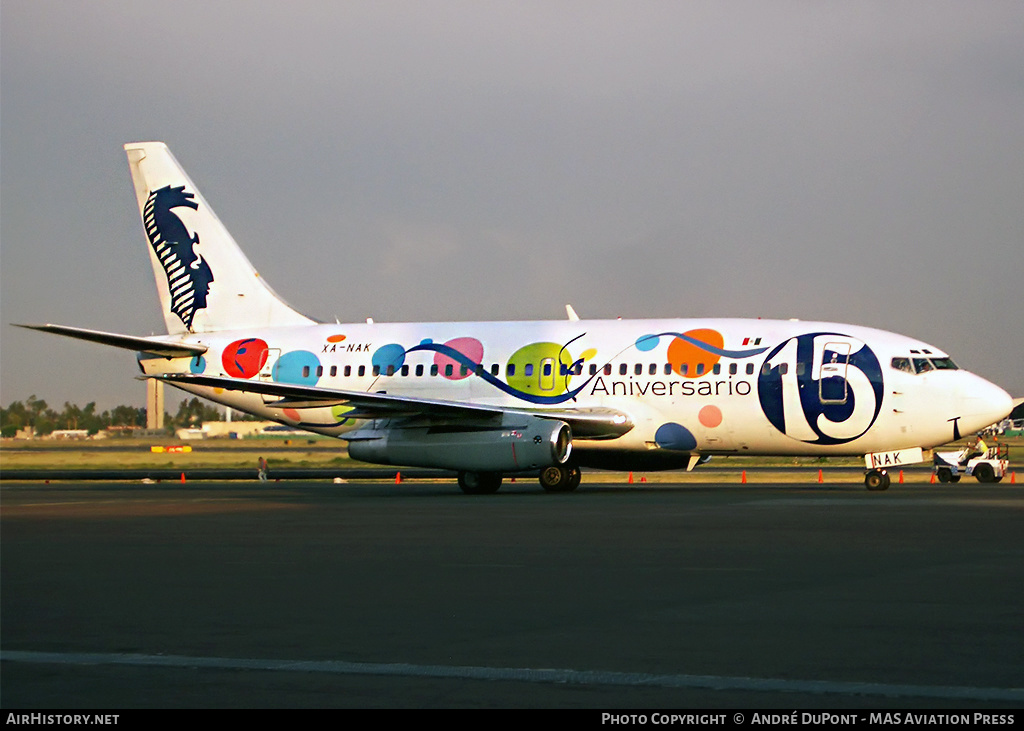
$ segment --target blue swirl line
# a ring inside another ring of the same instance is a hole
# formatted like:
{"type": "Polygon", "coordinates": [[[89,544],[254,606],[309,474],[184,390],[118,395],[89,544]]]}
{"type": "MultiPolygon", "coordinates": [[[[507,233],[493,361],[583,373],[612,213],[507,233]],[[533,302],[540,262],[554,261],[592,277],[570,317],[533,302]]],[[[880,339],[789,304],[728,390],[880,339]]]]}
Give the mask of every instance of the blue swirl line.
{"type": "Polygon", "coordinates": [[[430,343],[418,345],[408,349],[407,353],[419,351],[431,351],[439,353],[467,367],[470,373],[477,375],[506,394],[537,404],[560,404],[570,400],[575,400],[576,396],[582,391],[597,374],[591,376],[578,387],[560,395],[552,396],[542,396],[527,393],[514,388],[482,369],[478,373],[477,366],[479,365],[460,352],[449,346],[430,343]]]}
{"type": "Polygon", "coordinates": [[[665,332],[654,335],[649,335],[639,339],[638,342],[652,338],[659,338],[665,336],[673,336],[683,340],[707,352],[715,354],[721,357],[726,357],[736,359],[749,357],[758,355],[768,350],[768,346],[746,350],[725,350],[710,345],[696,338],[684,334],[671,332],[665,332]]]}
{"type": "MultiPolygon", "coordinates": [[[[446,345],[431,343],[422,343],[406,350],[406,354],[419,351],[429,351],[439,353],[466,367],[470,374],[477,375],[496,388],[506,394],[539,405],[557,405],[573,400],[596,378],[603,375],[603,368],[599,369],[578,387],[560,395],[544,396],[527,393],[514,388],[485,370],[477,368],[480,364],[473,361],[458,350],[446,345]]],[[[673,336],[684,340],[701,349],[723,357],[736,358],[744,358],[760,354],[766,351],[767,347],[738,351],[725,350],[711,346],[693,337],[673,332],[667,332],[645,336],[639,340],[667,336],[673,336]]],[[[581,358],[570,366],[570,371],[583,363],[581,358]]],[[[559,354],[570,344],[584,335],[584,333],[565,344],[559,354]]],[[[636,344],[623,349],[617,356],[636,344]]],[[[571,374],[566,374],[566,383],[571,374]]]]}

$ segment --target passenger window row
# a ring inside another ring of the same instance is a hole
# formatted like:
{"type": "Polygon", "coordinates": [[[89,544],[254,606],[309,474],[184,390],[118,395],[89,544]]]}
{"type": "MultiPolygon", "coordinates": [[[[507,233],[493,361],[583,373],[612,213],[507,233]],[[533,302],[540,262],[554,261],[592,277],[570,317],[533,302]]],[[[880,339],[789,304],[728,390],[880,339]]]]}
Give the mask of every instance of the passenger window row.
{"type": "MultiPolygon", "coordinates": [[[[443,375],[447,377],[455,376],[456,365],[449,363],[442,369],[435,363],[426,368],[422,363],[412,367],[405,365],[398,367],[390,365],[385,368],[374,364],[370,370],[371,376],[414,376],[418,377],[443,375]]],[[[660,372],[671,376],[675,370],[672,364],[666,363],[661,366],[656,363],[645,364],[637,363],[632,366],[621,362],[616,369],[612,364],[606,364],[602,367],[595,364],[589,365],[589,375],[594,376],[600,371],[603,375],[611,375],[615,372],[622,376],[632,374],[638,376],[646,374],[653,376],[660,372]]],[[[530,363],[522,365],[522,375],[529,377],[539,373],[550,378],[553,372],[553,362],[549,360],[537,365],[530,363]]],[[[346,365],[341,370],[343,377],[351,377],[354,373],[359,377],[365,377],[368,369],[364,364],[357,367],[346,365]]],[[[579,376],[583,374],[583,364],[577,363],[572,369],[560,363],[559,372],[560,376],[574,375],[579,376]]],[[[693,369],[693,375],[704,375],[707,371],[705,363],[697,363],[693,369]]],[[[498,376],[501,370],[499,364],[493,362],[488,369],[491,376],[498,376]]],[[[738,363],[730,363],[727,369],[728,375],[736,375],[740,372],[738,363]]],[[[506,366],[506,376],[516,376],[517,364],[512,363],[506,366]]],[[[463,364],[458,367],[458,375],[465,378],[472,370],[463,364]]],[[[723,372],[722,363],[715,363],[709,371],[717,376],[723,372]]],[[[684,376],[690,375],[690,365],[685,363],[679,366],[679,373],[684,376]]],[[[747,363],[744,369],[745,375],[753,375],[755,371],[754,363],[747,363]]],[[[479,363],[472,371],[475,375],[483,375],[486,366],[479,363]]],[[[339,367],[335,365],[329,367],[329,377],[338,377],[339,367]]],[[[303,378],[309,378],[312,372],[311,366],[304,366],[302,372],[303,378]]],[[[316,366],[315,373],[318,378],[324,375],[324,366],[316,366]]]]}
{"type": "MultiPolygon", "coordinates": [[[[891,364],[892,369],[912,374],[920,374],[935,370],[959,370],[958,366],[948,357],[919,357],[892,357],[891,364]]],[[[620,363],[616,369],[611,363],[600,366],[592,363],[589,367],[589,375],[594,376],[600,371],[603,375],[609,376],[616,372],[621,376],[658,375],[660,369],[665,375],[672,375],[675,369],[672,364],[634,364],[620,363]]],[[[371,366],[371,376],[411,376],[421,377],[425,375],[451,377],[455,375],[456,365],[449,363],[442,369],[435,363],[426,368],[422,363],[412,367],[404,365],[397,368],[390,365],[383,369],[378,365],[371,366]]],[[[553,362],[549,360],[542,363],[539,368],[533,363],[523,364],[522,375],[529,377],[538,372],[549,378],[552,374],[553,362]]],[[[366,377],[367,365],[355,367],[347,365],[340,369],[346,379],[355,373],[358,377],[366,377]]],[[[583,366],[578,362],[573,369],[559,363],[559,375],[583,375],[583,366]]],[[[701,376],[706,373],[706,364],[697,362],[692,375],[701,376]]],[[[740,367],[736,362],[728,364],[728,375],[737,375],[740,367]]],[[[506,366],[506,376],[516,376],[517,365],[513,363],[506,366]]],[[[500,374],[500,365],[493,362],[488,370],[493,377],[500,374]]],[[[679,367],[679,373],[684,376],[690,375],[690,364],[683,363],[679,367]]],[[[470,368],[461,364],[458,368],[458,376],[464,377],[470,374],[470,368]]],[[[755,371],[754,363],[747,363],[744,367],[745,375],[753,375],[755,371]]],[[[486,366],[479,363],[472,371],[475,375],[483,375],[486,366]]],[[[302,378],[309,378],[313,370],[309,365],[302,368],[302,378]]],[[[717,375],[722,373],[722,363],[715,363],[710,372],[717,375]]],[[[805,363],[796,364],[796,374],[801,377],[805,372],[805,363]]],[[[334,365],[329,368],[330,378],[338,377],[339,367],[334,365]]],[[[783,363],[777,367],[784,376],[788,371],[788,364],[783,363]]],[[[316,378],[323,377],[324,366],[316,366],[316,378]]],[[[772,368],[766,363],[762,368],[762,373],[768,374],[772,368]]]]}

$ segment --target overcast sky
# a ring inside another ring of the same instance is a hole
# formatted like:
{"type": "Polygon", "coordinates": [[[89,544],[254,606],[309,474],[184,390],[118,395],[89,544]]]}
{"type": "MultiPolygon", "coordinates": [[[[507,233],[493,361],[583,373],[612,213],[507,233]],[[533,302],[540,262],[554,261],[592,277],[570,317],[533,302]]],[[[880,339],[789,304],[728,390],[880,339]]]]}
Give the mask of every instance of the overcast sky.
{"type": "Polygon", "coordinates": [[[0,402],[38,395],[51,403],[145,404],[132,353],[9,327],[11,322],[50,322],[143,335],[164,331],[122,144],[142,140],[165,140],[261,273],[296,308],[319,319],[394,321],[563,318],[567,301],[585,318],[731,316],[819,319],[873,326],[917,337],[948,351],[958,363],[1024,397],[1024,2],[89,2],[2,0],[0,15],[0,402]]]}

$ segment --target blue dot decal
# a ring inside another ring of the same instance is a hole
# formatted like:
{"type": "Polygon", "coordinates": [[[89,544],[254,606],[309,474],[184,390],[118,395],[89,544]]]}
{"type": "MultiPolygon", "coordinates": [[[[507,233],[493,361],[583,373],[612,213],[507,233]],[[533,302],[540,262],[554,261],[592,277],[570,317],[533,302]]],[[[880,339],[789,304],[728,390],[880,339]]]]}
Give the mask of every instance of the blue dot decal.
{"type": "Polygon", "coordinates": [[[397,371],[404,363],[406,351],[404,347],[398,344],[388,344],[377,349],[372,357],[372,365],[378,367],[380,373],[386,373],[389,366],[392,366],[393,371],[397,371]]]}
{"type": "Polygon", "coordinates": [[[650,351],[656,348],[659,343],[659,337],[656,335],[644,335],[637,339],[635,344],[638,350],[643,351],[650,351]]]}
{"type": "Polygon", "coordinates": [[[320,363],[316,355],[308,351],[292,351],[281,356],[273,366],[272,377],[275,382],[311,386],[316,385],[318,378],[317,369],[320,363]]]}
{"type": "Polygon", "coordinates": [[[691,451],[696,448],[697,442],[694,436],[688,429],[677,423],[670,422],[664,424],[657,429],[655,436],[655,441],[659,447],[666,449],[682,451],[691,451]]]}
{"type": "Polygon", "coordinates": [[[190,372],[193,374],[201,374],[205,372],[206,364],[205,358],[201,355],[196,355],[190,362],[190,372]]]}

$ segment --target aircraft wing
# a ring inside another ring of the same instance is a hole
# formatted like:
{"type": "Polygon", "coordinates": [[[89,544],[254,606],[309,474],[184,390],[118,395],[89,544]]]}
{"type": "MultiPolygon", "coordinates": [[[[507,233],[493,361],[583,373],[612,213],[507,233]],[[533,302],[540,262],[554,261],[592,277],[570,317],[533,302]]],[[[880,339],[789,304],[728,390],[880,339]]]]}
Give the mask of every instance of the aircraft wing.
{"type": "Polygon", "coordinates": [[[191,374],[162,374],[149,377],[173,384],[220,388],[233,391],[256,393],[280,399],[267,404],[274,407],[300,409],[346,405],[352,407],[344,416],[354,419],[382,419],[389,418],[418,420],[433,424],[450,424],[454,422],[465,425],[468,420],[484,424],[501,419],[504,414],[518,414],[548,418],[568,423],[578,439],[606,439],[620,436],[633,428],[633,421],[624,413],[609,409],[548,410],[538,409],[523,409],[395,395],[384,392],[361,392],[273,382],[191,374]]]}
{"type": "Polygon", "coordinates": [[[14,324],[18,327],[66,336],[110,346],[167,357],[187,357],[201,355],[207,351],[207,346],[177,342],[165,342],[154,339],[52,324],[31,325],[25,324],[14,324]]]}

